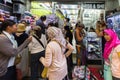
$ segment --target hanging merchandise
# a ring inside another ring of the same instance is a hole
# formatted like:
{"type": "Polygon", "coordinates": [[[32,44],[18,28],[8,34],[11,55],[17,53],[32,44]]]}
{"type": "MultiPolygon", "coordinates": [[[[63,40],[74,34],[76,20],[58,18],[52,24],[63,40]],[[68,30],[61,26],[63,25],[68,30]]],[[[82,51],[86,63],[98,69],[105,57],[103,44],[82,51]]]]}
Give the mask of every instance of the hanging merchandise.
{"type": "Polygon", "coordinates": [[[22,16],[22,19],[20,20],[24,20],[29,24],[35,21],[35,17],[30,13],[32,12],[26,11],[25,12],[22,16]]]}
{"type": "Polygon", "coordinates": [[[114,31],[115,29],[115,31],[117,34],[120,40],[120,12],[119,12],[114,14],[110,16],[108,16],[106,17],[107,23],[108,28],[112,28],[114,31]]]}
{"type": "Polygon", "coordinates": [[[50,23],[55,23],[59,21],[59,18],[54,14],[50,14],[52,15],[48,15],[46,19],[46,24],[48,25],[50,23]]]}

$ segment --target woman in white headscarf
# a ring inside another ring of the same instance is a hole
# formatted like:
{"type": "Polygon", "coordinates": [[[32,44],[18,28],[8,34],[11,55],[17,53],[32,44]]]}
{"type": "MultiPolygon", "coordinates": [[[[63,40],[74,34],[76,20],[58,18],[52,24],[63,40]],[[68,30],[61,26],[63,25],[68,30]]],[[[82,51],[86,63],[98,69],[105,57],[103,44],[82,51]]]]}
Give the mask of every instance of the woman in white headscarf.
{"type": "Polygon", "coordinates": [[[72,53],[73,49],[72,45],[65,40],[63,35],[61,29],[54,27],[49,27],[47,31],[48,36],[50,40],[50,41],[47,46],[46,48],[45,57],[46,58],[42,57],[41,56],[40,60],[43,64],[44,66],[48,68],[48,70],[47,75],[49,80],[60,80],[64,79],[67,74],[67,66],[66,57],[67,57],[72,53]],[[68,49],[68,50],[65,54],[65,50],[68,49]]]}

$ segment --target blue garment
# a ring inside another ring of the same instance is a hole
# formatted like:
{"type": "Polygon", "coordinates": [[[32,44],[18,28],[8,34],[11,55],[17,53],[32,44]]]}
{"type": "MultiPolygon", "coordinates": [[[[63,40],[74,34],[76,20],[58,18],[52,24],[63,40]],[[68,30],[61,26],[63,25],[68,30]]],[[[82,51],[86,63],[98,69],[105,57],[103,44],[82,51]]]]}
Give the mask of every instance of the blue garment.
{"type": "Polygon", "coordinates": [[[16,72],[16,67],[14,66],[12,66],[6,69],[9,70],[7,72],[4,76],[0,77],[0,80],[17,80],[16,75],[17,77],[16,72]]]}
{"type": "Polygon", "coordinates": [[[41,27],[41,30],[43,34],[45,34],[45,30],[46,26],[42,21],[43,20],[37,20],[36,23],[36,25],[41,27]]]}
{"type": "Polygon", "coordinates": [[[38,78],[42,78],[42,76],[40,75],[42,72],[44,68],[43,64],[39,61],[40,57],[44,57],[45,55],[45,51],[43,51],[38,53],[32,54],[31,55],[30,63],[31,71],[31,79],[29,80],[38,80],[38,78]]]}

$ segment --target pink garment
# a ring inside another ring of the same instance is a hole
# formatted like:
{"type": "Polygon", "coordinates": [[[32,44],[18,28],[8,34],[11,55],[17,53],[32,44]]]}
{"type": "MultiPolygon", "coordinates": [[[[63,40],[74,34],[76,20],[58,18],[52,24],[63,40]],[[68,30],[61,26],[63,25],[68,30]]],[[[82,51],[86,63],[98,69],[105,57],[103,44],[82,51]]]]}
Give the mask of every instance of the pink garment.
{"type": "Polygon", "coordinates": [[[120,51],[120,45],[117,45],[113,50],[110,56],[108,57],[111,57],[111,62],[110,60],[111,64],[111,67],[112,75],[117,78],[120,78],[120,57],[118,55],[120,51]]]}
{"type": "Polygon", "coordinates": [[[104,32],[108,34],[111,38],[111,40],[106,42],[104,50],[104,54],[103,55],[104,59],[108,59],[108,57],[114,47],[115,48],[119,43],[120,45],[120,40],[118,38],[117,34],[111,29],[105,29],[104,32]]]}
{"type": "Polygon", "coordinates": [[[57,42],[53,41],[52,41],[50,42],[49,42],[46,48],[45,59],[44,57],[41,61],[45,67],[48,67],[48,72],[47,73],[49,80],[62,80],[67,74],[67,64],[65,55],[63,54],[60,46],[57,42]]]}

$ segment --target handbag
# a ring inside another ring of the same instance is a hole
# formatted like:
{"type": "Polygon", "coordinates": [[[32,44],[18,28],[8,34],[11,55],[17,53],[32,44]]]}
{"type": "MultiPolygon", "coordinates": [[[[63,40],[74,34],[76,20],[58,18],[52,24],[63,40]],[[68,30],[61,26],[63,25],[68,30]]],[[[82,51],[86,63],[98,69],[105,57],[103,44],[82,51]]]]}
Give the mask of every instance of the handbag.
{"type": "Polygon", "coordinates": [[[42,78],[47,78],[47,74],[48,68],[44,67],[44,68],[41,74],[42,78]]]}
{"type": "Polygon", "coordinates": [[[14,64],[16,65],[20,63],[22,58],[23,57],[19,54],[15,57],[15,60],[14,64]]]}
{"type": "Polygon", "coordinates": [[[110,67],[111,66],[109,66],[105,64],[104,65],[104,80],[113,80],[112,77],[112,73],[110,67]]]}

